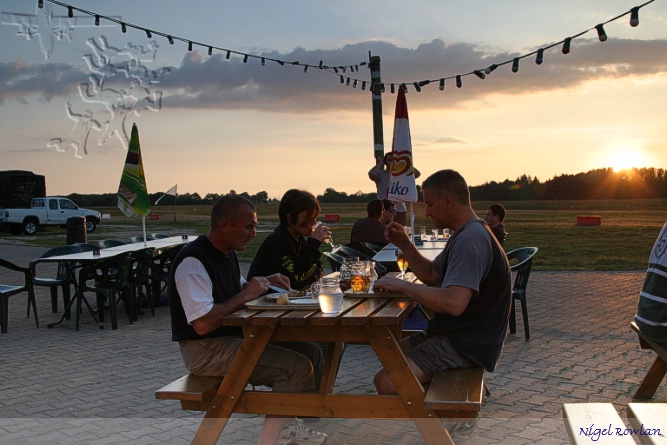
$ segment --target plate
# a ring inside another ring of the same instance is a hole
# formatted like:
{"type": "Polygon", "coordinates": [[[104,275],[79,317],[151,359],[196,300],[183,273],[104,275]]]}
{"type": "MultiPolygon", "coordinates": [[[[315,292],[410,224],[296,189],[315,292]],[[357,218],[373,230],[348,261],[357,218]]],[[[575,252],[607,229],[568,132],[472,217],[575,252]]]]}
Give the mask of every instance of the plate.
{"type": "MultiPolygon", "coordinates": [[[[282,295],[289,295],[286,293],[271,293],[273,294],[268,294],[264,296],[264,298],[270,301],[275,301],[282,295]]],[[[310,298],[311,292],[307,291],[305,297],[303,296],[288,296],[288,299],[291,301],[298,299],[303,299],[306,297],[311,301],[313,300],[310,298]]]]}
{"type": "Polygon", "coordinates": [[[289,305],[296,304],[313,305],[313,304],[317,305],[319,303],[311,298],[306,298],[300,297],[302,298],[290,299],[288,306],[289,305]]]}

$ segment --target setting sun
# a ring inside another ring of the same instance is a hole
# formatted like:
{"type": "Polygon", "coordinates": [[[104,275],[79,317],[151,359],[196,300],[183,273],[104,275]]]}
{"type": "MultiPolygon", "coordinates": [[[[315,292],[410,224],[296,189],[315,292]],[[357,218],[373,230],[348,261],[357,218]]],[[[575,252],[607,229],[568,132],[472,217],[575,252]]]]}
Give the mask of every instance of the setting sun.
{"type": "Polygon", "coordinates": [[[634,167],[640,167],[644,165],[644,160],[641,154],[636,151],[630,150],[620,150],[612,154],[608,159],[608,163],[615,173],[624,170],[630,169],[634,167]]]}

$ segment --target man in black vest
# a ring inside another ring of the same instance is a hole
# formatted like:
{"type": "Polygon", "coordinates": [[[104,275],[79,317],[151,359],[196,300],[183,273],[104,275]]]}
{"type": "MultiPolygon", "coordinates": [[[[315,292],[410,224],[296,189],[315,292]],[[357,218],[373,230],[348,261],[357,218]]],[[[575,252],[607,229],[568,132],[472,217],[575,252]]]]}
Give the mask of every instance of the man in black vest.
{"type": "MultiPolygon", "coordinates": [[[[257,219],[254,204],[240,195],[224,195],[213,207],[211,215],[211,228],[207,235],[201,236],[184,248],[174,261],[170,275],[169,296],[173,341],[178,341],[185,366],[193,375],[224,376],[242,343],[243,335],[241,328],[221,325],[224,317],[242,308],[245,303],[267,293],[269,283],[287,289],[291,283],[284,275],[276,274],[266,277],[254,277],[248,282],[242,277],[235,251],[245,249],[248,242],[256,236],[257,219]]],[[[315,377],[321,375],[323,362],[322,352],[318,344],[306,342],[283,342],[268,345],[250,379],[250,384],[269,386],[276,392],[305,392],[315,390],[315,377]]],[[[304,426],[301,421],[266,416],[259,443],[320,444],[326,442],[327,436],[304,426]]]]}
{"type": "MultiPolygon", "coordinates": [[[[423,184],[426,217],[434,218],[435,227],[454,231],[442,253],[433,262],[424,257],[410,241],[402,226],[390,222],[387,228],[387,238],[401,249],[412,271],[426,286],[387,276],[375,282],[374,291],[403,292],[436,315],[429,322],[427,330],[404,339],[401,344],[415,374],[422,383],[428,383],[436,372],[449,368],[478,367],[493,371],[503,347],[507,329],[511,302],[511,279],[509,263],[503,250],[485,222],[477,216],[471,207],[469,189],[463,177],[453,170],[442,170],[430,176],[423,184]]],[[[396,394],[396,389],[383,368],[376,374],[374,383],[380,394],[396,394]]]]}

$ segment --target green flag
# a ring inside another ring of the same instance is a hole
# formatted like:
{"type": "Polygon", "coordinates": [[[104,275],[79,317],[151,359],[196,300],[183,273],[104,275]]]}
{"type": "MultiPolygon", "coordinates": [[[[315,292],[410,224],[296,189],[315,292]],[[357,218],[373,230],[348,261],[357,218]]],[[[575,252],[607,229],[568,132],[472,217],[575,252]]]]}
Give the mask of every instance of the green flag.
{"type": "Polygon", "coordinates": [[[151,211],[145,179],[143,167],[137,125],[133,124],[129,146],[125,163],[118,191],[118,206],[126,216],[146,216],[151,211]]]}

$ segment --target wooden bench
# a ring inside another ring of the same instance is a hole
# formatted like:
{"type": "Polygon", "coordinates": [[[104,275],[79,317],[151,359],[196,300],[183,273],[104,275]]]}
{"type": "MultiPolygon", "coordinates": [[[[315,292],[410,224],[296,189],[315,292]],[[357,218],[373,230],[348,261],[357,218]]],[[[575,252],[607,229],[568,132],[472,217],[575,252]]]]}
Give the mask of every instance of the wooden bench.
{"type": "Polygon", "coordinates": [[[441,371],[436,373],[428,388],[424,401],[424,408],[438,411],[442,418],[476,418],[482,404],[485,392],[489,394],[484,383],[484,370],[480,368],[458,368],[441,371]]]}
{"type": "Polygon", "coordinates": [[[222,377],[215,377],[197,376],[192,374],[188,374],[163,387],[155,392],[156,399],[171,400],[180,400],[182,409],[196,411],[206,411],[217,391],[222,381],[222,377]]]}
{"type": "Polygon", "coordinates": [[[572,445],[590,445],[595,442],[607,445],[636,445],[633,435],[626,433],[627,427],[611,403],[566,403],[564,406],[563,415],[568,436],[572,445]]]}
{"type": "Polygon", "coordinates": [[[667,403],[628,403],[627,417],[633,428],[638,430],[637,436],[642,444],[649,445],[667,445],[667,403]]]}
{"type": "Polygon", "coordinates": [[[651,349],[657,353],[657,357],[644,378],[634,395],[634,399],[648,399],[652,398],[667,372],[667,345],[657,343],[647,338],[641,333],[637,324],[632,321],[631,328],[638,334],[641,349],[651,349]]]}

